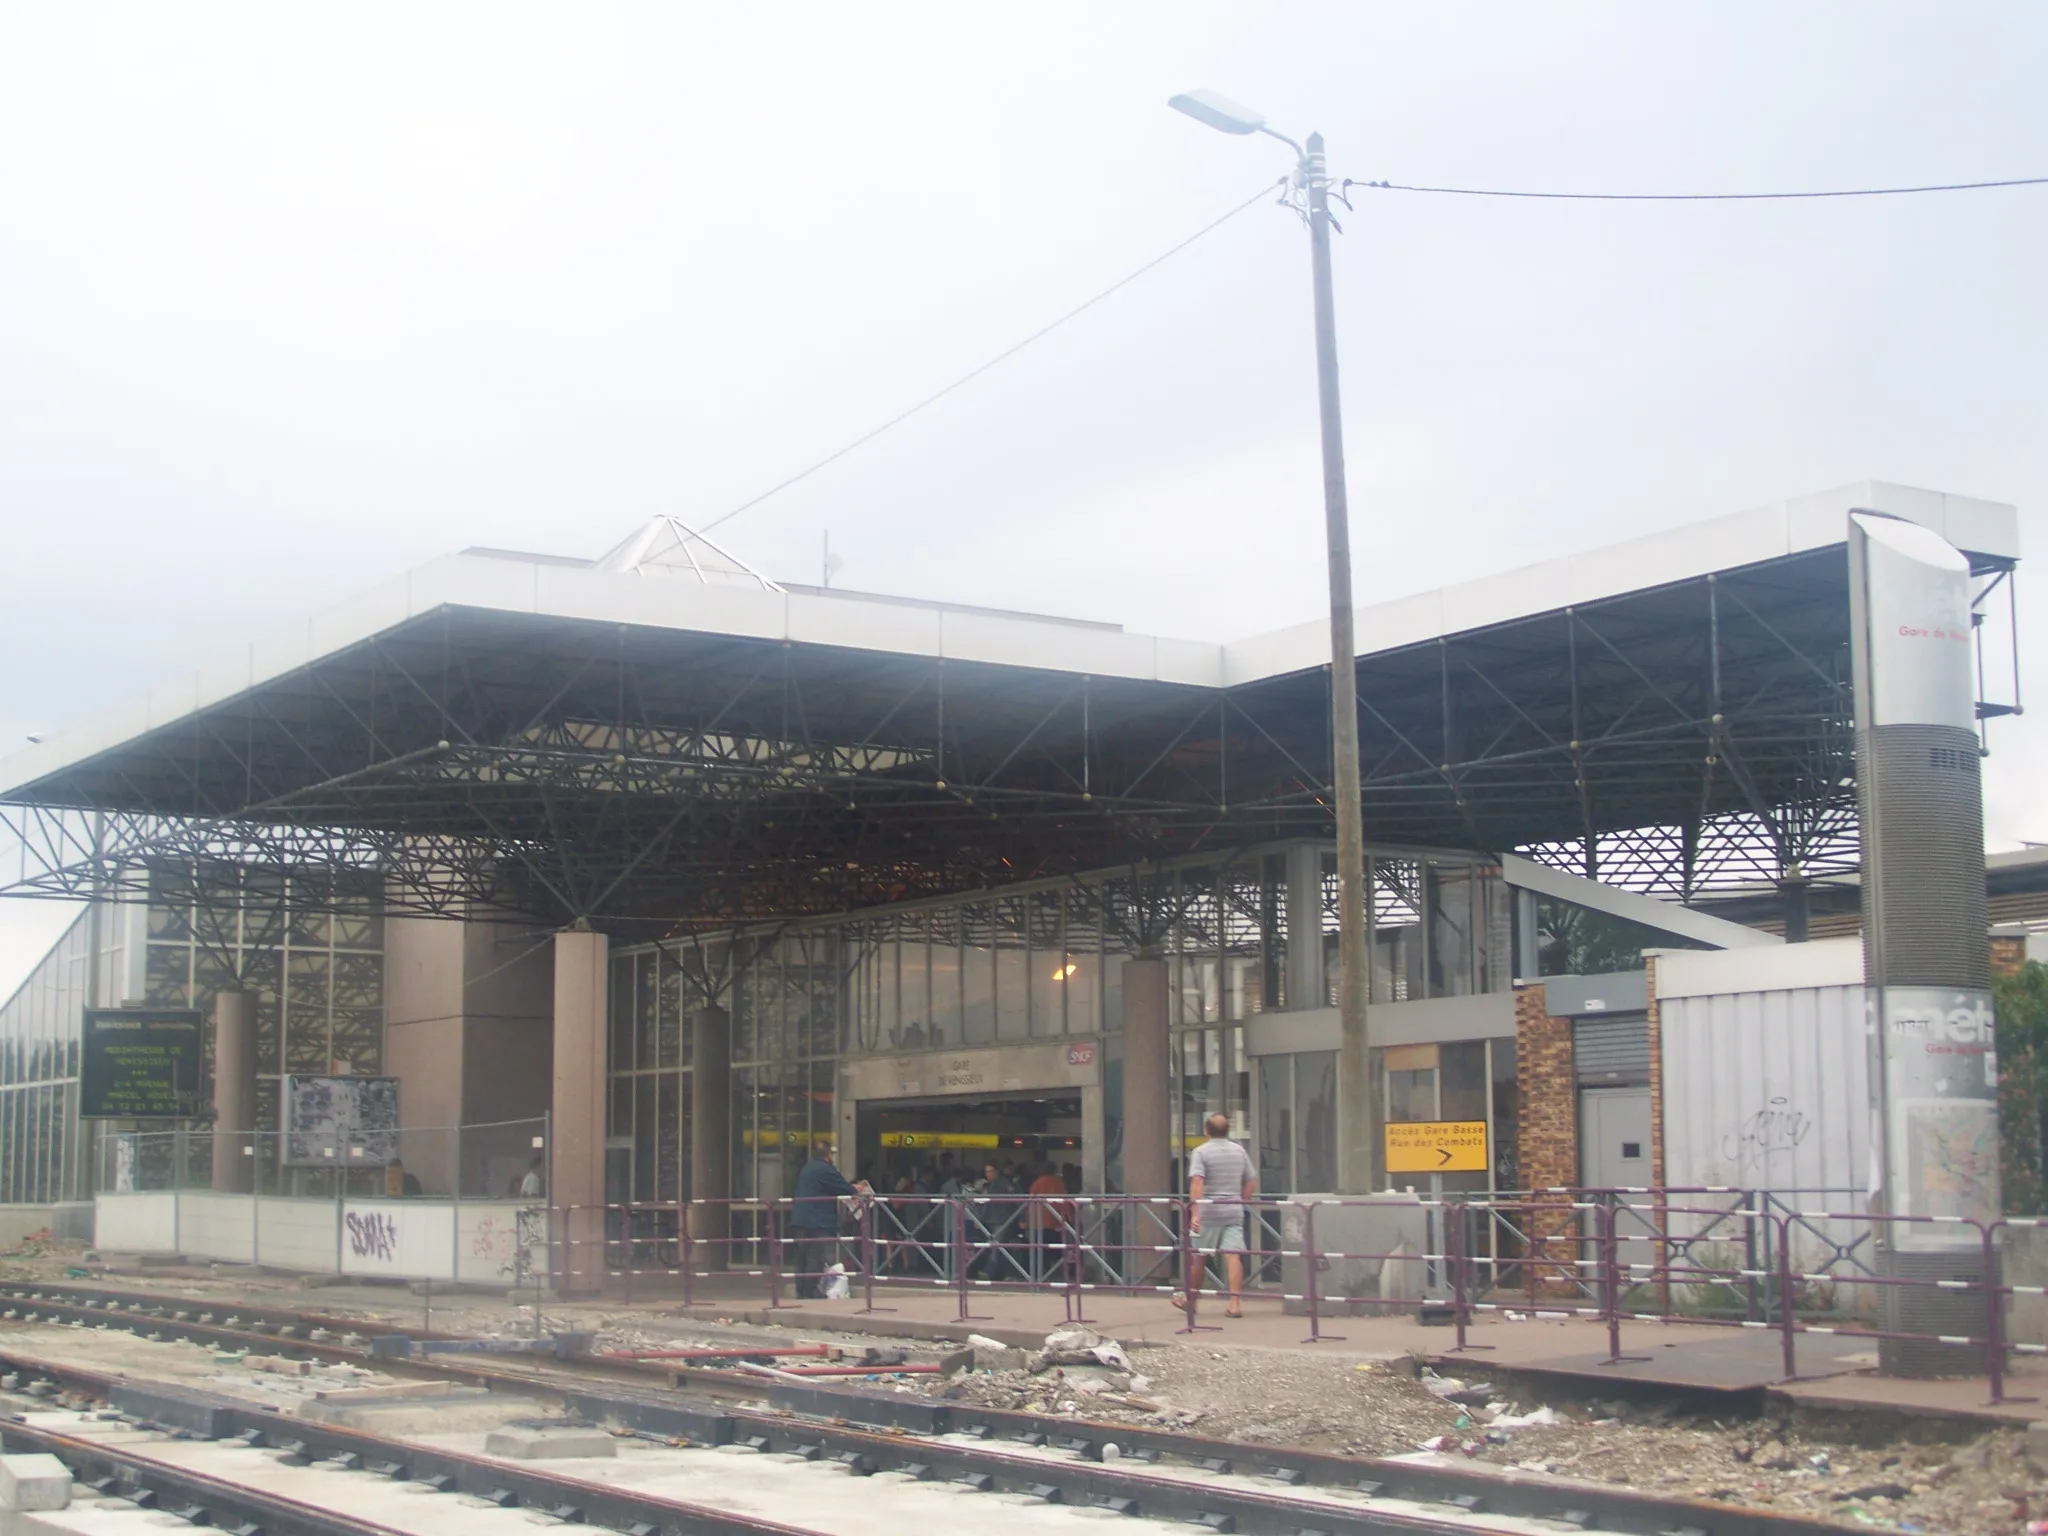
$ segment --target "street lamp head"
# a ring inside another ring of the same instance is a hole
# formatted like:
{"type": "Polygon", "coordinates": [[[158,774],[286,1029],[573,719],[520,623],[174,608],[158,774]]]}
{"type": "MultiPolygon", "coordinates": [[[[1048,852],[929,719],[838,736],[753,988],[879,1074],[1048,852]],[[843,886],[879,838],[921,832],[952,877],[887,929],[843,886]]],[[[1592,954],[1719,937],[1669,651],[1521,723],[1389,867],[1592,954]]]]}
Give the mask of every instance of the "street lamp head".
{"type": "Polygon", "coordinates": [[[1176,95],[1168,101],[1170,107],[1211,127],[1230,134],[1245,135],[1259,132],[1266,128],[1266,119],[1260,114],[1211,90],[1197,90],[1176,95]]]}

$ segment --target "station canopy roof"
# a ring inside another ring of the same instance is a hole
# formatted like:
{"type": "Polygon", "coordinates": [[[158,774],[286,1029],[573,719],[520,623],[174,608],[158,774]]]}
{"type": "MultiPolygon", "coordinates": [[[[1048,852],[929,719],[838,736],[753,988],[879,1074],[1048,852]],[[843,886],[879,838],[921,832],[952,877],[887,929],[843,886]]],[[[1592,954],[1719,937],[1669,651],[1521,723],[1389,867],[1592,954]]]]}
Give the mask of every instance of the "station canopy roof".
{"type": "MultiPolygon", "coordinates": [[[[669,931],[836,911],[1092,869],[1331,834],[1326,621],[1219,645],[1134,634],[1109,625],[774,583],[674,519],[659,518],[596,562],[477,549],[437,560],[0,764],[1,895],[139,895],[154,872],[225,859],[376,874],[396,911],[458,912],[474,901],[624,932],[669,931]]],[[[1367,835],[1375,844],[1494,852],[1516,850],[1679,900],[1797,866],[1819,875],[1856,865],[1845,524],[1852,506],[1920,520],[1969,553],[1987,580],[2018,558],[2016,513],[1997,504],[1868,482],[1360,610],[1358,688],[1367,835]]]]}

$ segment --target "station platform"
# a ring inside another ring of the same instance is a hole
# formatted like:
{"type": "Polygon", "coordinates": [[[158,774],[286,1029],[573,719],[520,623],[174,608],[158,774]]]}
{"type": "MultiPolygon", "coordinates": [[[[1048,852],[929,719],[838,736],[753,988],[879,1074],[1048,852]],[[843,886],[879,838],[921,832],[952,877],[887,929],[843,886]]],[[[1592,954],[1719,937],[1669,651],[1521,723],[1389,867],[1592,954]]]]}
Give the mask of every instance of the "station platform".
{"type": "MultiPolygon", "coordinates": [[[[1647,1388],[1766,1399],[1813,1412],[1880,1413],[2011,1425],[2048,1418],[2048,1360],[2014,1360],[2005,1376],[2005,1401],[1993,1405],[1985,1375],[1909,1380],[1878,1375],[1876,1340],[1814,1333],[1796,1336],[1796,1378],[1784,1380],[1781,1336],[1774,1330],[1679,1322],[1626,1322],[1619,1330],[1623,1360],[1610,1364],[1605,1323],[1590,1319],[1481,1314],[1467,1329],[1468,1350],[1459,1353],[1452,1327],[1424,1324],[1412,1314],[1326,1316],[1313,1343],[1308,1318],[1287,1314],[1276,1297],[1248,1291],[1242,1319],[1224,1318],[1221,1298],[1205,1293],[1194,1333],[1167,1297],[1089,1291],[1081,1297],[1085,1321],[1105,1336],[1166,1346],[1253,1348],[1331,1352],[1394,1365],[1418,1362],[1446,1375],[1543,1381],[1575,1396],[1624,1395],[1647,1388]]],[[[969,1293],[968,1318],[962,1320],[958,1290],[948,1286],[877,1285],[871,1312],[859,1290],[848,1300],[798,1300],[785,1291],[785,1305],[770,1309],[762,1282],[733,1276],[698,1283],[688,1304],[644,1290],[632,1303],[653,1313],[793,1328],[959,1340],[976,1333],[1016,1347],[1037,1348],[1050,1331],[1072,1319],[1064,1295],[978,1290],[969,1293]]]]}

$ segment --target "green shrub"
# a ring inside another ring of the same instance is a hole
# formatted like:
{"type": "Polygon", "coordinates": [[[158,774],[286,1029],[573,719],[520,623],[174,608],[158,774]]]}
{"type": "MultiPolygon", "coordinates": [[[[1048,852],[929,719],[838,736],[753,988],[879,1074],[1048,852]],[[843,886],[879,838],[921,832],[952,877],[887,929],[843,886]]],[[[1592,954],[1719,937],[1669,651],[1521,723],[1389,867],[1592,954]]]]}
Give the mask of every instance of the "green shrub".
{"type": "Polygon", "coordinates": [[[2004,1211],[2012,1215],[2048,1215],[2048,1170],[2044,1170],[2044,1116],[2048,1116],[2048,967],[2030,960],[2012,974],[1994,979],[2001,1138],[2001,1177],[2004,1211]]]}

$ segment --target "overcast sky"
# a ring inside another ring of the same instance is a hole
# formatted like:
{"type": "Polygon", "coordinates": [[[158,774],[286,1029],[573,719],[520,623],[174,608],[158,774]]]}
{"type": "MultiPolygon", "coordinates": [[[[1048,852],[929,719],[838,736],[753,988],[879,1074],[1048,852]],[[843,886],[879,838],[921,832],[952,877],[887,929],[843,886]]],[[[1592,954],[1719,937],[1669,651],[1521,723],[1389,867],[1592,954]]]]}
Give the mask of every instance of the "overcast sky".
{"type": "MultiPolygon", "coordinates": [[[[1362,180],[1596,190],[1747,190],[2048,175],[2048,9],[2029,4],[1174,4],[122,5],[0,2],[0,752],[435,555],[474,543],[594,556],[658,511],[705,523],[962,373],[1200,227],[1288,168],[1281,145],[1218,135],[1164,109],[1169,93],[1208,84],[1329,141],[1333,172],[1362,180]]],[[[1920,198],[1678,207],[1511,202],[1364,192],[1335,257],[1360,599],[1389,596],[1868,477],[2016,502],[2037,551],[2048,494],[2043,280],[2048,188],[1920,198]]],[[[1305,237],[1291,213],[1259,206],[939,407],[721,529],[719,538],[774,577],[813,582],[828,529],[845,586],[1118,620],[1134,628],[1220,640],[1312,617],[1325,600],[1305,237]]],[[[1989,767],[1991,840],[2048,839],[2048,727],[2004,727],[1989,767]]],[[[0,902],[0,996],[47,940],[54,910],[0,902]]],[[[2022,623],[2037,682],[2048,683],[2048,622],[2022,623]]]]}

